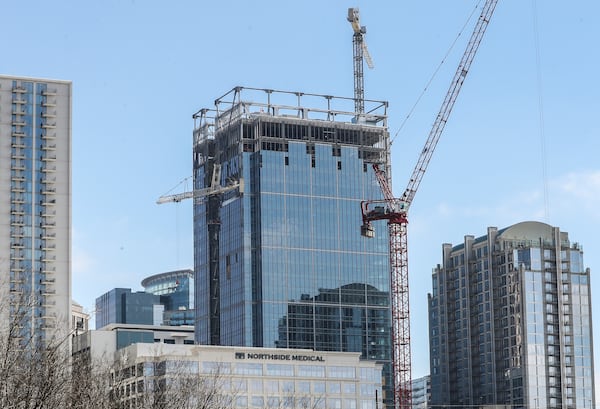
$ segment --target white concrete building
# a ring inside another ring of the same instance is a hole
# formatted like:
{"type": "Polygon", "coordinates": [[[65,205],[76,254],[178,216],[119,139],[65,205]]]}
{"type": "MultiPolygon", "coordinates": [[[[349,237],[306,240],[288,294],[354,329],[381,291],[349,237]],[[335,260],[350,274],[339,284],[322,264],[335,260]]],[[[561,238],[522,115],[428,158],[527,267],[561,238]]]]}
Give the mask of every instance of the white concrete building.
{"type": "Polygon", "coordinates": [[[369,409],[381,408],[382,365],[372,361],[360,360],[360,353],[314,351],[310,350],[192,345],[147,344],[139,343],[120,350],[115,357],[115,362],[119,362],[121,374],[126,373],[128,378],[119,380],[120,395],[133,403],[151,388],[156,389],[156,385],[166,384],[177,375],[197,376],[216,380],[215,386],[224,399],[229,399],[227,406],[235,408],[300,408],[369,409]]]}
{"type": "MultiPolygon", "coordinates": [[[[23,322],[23,336],[34,335],[40,339],[46,339],[59,333],[66,335],[71,329],[71,267],[70,263],[71,229],[71,82],[7,76],[0,75],[0,300],[6,300],[14,306],[18,304],[26,307],[23,322]]],[[[1,313],[0,322],[8,322],[10,308],[3,308],[1,313]]]]}
{"type": "Polygon", "coordinates": [[[189,379],[198,381],[188,394],[193,399],[203,399],[207,386],[217,392],[220,405],[210,407],[251,408],[291,408],[375,409],[383,407],[382,390],[382,364],[360,359],[360,353],[348,352],[326,352],[301,349],[262,348],[223,346],[185,345],[183,339],[193,339],[193,329],[183,338],[186,327],[166,327],[115,325],[82,334],[74,339],[73,350],[75,355],[84,358],[82,362],[93,362],[101,371],[110,371],[113,382],[111,396],[123,401],[124,407],[139,407],[145,400],[168,399],[171,392],[179,400],[187,394],[178,383],[189,386],[189,379]],[[148,340],[122,346],[124,341],[133,341],[135,337],[148,340]],[[177,344],[169,343],[172,338],[177,344]],[[154,396],[160,391],[161,397],[154,396]]]}

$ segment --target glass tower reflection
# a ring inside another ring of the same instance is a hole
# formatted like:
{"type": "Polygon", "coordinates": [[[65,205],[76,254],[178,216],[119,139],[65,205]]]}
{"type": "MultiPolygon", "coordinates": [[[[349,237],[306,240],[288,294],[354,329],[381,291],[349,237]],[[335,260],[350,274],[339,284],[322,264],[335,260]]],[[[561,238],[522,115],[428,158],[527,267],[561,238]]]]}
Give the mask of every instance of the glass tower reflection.
{"type": "Polygon", "coordinates": [[[366,101],[374,106],[358,119],[351,111],[352,101],[325,96],[237,88],[216,101],[215,110],[202,110],[195,116],[194,147],[194,187],[210,193],[197,199],[194,206],[196,341],[202,344],[305,348],[320,350],[361,352],[363,358],[384,362],[386,377],[390,375],[389,251],[386,224],[375,225],[381,233],[372,240],[360,236],[360,200],[382,198],[371,166],[374,162],[389,171],[389,141],[385,102],[366,101]]]}

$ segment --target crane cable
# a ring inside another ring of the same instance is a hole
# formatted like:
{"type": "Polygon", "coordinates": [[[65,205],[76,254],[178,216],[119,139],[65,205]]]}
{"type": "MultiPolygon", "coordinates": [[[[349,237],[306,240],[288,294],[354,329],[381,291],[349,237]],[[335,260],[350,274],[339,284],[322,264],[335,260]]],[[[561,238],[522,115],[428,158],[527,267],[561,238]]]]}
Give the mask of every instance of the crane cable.
{"type": "Polygon", "coordinates": [[[460,37],[472,19],[480,5],[482,0],[479,0],[454,40],[441,61],[426,84],[423,90],[411,108],[409,112],[404,119],[399,128],[391,139],[389,144],[392,145],[394,141],[409,119],[436,76],[449,55],[457,43],[460,37]]]}
{"type": "Polygon", "coordinates": [[[532,8],[535,52],[536,72],[536,81],[538,97],[538,109],[539,131],[541,154],[541,160],[543,184],[544,218],[547,223],[549,220],[549,201],[547,177],[546,142],[544,124],[543,84],[541,72],[541,59],[539,33],[537,14],[537,0],[532,0],[532,8]]]}

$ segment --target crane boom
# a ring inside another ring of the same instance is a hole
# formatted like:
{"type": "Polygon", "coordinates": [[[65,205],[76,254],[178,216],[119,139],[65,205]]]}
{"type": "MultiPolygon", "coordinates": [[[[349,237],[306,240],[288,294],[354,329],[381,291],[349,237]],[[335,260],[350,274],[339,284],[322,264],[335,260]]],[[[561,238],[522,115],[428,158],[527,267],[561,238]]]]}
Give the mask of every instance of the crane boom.
{"type": "Polygon", "coordinates": [[[201,199],[205,197],[226,192],[237,188],[243,186],[243,183],[235,183],[222,187],[200,189],[196,189],[192,191],[186,191],[181,193],[170,195],[164,195],[158,198],[156,202],[157,204],[161,204],[175,202],[175,203],[180,202],[183,200],[194,198],[201,199]]]}
{"type": "Polygon", "coordinates": [[[401,198],[393,198],[390,180],[375,163],[373,168],[383,194],[384,200],[363,201],[361,205],[363,223],[360,233],[366,237],[374,237],[374,230],[371,222],[377,220],[387,220],[388,226],[390,260],[390,285],[392,316],[392,364],[394,395],[394,404],[396,409],[412,409],[412,404],[409,293],[407,226],[408,222],[407,213],[429,164],[430,160],[454,105],[494,10],[498,0],[486,0],[479,18],[433,126],[406,189],[401,198]]]}
{"type": "Polygon", "coordinates": [[[496,6],[498,0],[487,0],[463,55],[439,112],[415,167],[406,189],[403,194],[402,200],[410,206],[426,171],[436,146],[443,131],[457,98],[480,44],[496,6]]]}
{"type": "Polygon", "coordinates": [[[202,200],[206,197],[209,196],[227,192],[234,189],[239,188],[241,193],[243,190],[243,179],[230,183],[225,186],[220,186],[221,169],[221,165],[214,165],[209,188],[199,189],[195,189],[192,191],[187,191],[180,193],[169,195],[164,195],[159,197],[156,202],[158,204],[170,203],[174,202],[177,203],[183,200],[194,198],[202,200]]]}

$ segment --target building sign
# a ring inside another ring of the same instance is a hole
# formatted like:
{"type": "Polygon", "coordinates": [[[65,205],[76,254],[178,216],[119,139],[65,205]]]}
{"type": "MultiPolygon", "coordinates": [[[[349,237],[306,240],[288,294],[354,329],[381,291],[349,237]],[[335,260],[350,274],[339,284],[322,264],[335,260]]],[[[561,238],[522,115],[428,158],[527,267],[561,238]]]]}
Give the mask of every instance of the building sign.
{"type": "Polygon", "coordinates": [[[289,354],[264,353],[246,352],[235,352],[235,359],[260,360],[268,360],[291,361],[318,362],[324,362],[323,356],[317,355],[289,354]]]}

